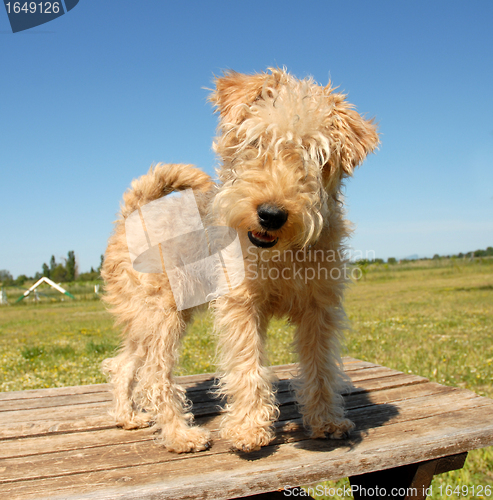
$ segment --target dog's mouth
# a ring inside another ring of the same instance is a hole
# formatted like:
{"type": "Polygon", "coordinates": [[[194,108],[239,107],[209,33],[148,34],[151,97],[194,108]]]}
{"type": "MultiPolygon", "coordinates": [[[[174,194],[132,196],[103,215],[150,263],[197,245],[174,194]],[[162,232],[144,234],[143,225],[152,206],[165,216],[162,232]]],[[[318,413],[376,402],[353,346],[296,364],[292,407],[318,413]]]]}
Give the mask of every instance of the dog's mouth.
{"type": "Polygon", "coordinates": [[[278,238],[269,234],[266,232],[249,231],[248,234],[249,240],[256,246],[262,248],[270,248],[276,245],[278,238]]]}

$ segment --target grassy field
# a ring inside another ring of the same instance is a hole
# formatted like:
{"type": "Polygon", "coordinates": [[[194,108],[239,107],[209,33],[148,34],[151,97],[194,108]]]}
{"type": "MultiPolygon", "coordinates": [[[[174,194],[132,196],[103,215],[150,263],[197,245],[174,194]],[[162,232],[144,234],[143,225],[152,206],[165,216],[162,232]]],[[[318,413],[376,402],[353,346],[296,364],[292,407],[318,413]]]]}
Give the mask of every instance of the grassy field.
{"type": "MultiPolygon", "coordinates": [[[[418,374],[440,383],[467,388],[485,396],[493,397],[493,258],[473,260],[441,259],[392,265],[373,264],[365,268],[364,278],[351,286],[347,296],[346,306],[353,330],[348,333],[346,354],[403,371],[418,374]]],[[[99,369],[100,362],[113,353],[118,343],[118,332],[113,329],[112,320],[95,294],[92,284],[67,287],[79,300],[73,301],[65,296],[64,302],[46,288],[37,304],[28,299],[18,304],[0,307],[0,391],[5,391],[104,382],[99,369]]],[[[206,312],[197,318],[185,340],[178,374],[200,373],[215,370],[214,359],[215,350],[211,318],[206,312]]],[[[434,481],[434,498],[438,498],[437,486],[485,485],[493,483],[493,448],[470,452],[465,469],[438,476],[434,481]]],[[[292,331],[283,321],[276,321],[271,325],[268,336],[269,352],[272,365],[296,361],[291,352],[292,331]]],[[[23,291],[9,289],[8,294],[11,304],[23,291]]]]}

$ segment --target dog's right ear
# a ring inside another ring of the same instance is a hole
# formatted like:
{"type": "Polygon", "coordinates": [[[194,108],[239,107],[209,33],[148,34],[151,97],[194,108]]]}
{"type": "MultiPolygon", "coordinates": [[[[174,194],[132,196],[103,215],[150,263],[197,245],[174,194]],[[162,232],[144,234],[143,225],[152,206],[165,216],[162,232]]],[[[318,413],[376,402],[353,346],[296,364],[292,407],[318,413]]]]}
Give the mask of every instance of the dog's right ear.
{"type": "Polygon", "coordinates": [[[276,74],[272,72],[269,74],[264,72],[252,75],[242,74],[229,70],[221,77],[215,77],[215,89],[209,97],[209,101],[212,102],[216,109],[220,114],[222,122],[233,125],[238,125],[249,115],[249,107],[258,99],[262,96],[263,90],[266,86],[274,77],[274,83],[278,78],[276,74]]]}

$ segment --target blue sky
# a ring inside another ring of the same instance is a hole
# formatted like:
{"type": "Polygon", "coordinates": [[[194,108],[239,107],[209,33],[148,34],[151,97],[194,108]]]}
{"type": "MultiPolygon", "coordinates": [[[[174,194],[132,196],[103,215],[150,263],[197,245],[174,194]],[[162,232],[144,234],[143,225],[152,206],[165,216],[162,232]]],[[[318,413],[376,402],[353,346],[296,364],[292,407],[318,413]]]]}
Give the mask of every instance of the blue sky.
{"type": "Polygon", "coordinates": [[[12,35],[5,10],[0,4],[0,268],[18,274],[34,275],[53,254],[59,261],[74,249],[82,272],[99,265],[124,190],[154,162],[190,162],[211,173],[217,162],[210,148],[218,120],[206,100],[213,76],[228,68],[253,73],[271,66],[284,66],[297,77],[312,76],[321,83],[334,82],[363,113],[379,121],[381,146],[346,185],[347,213],[356,226],[351,246],[380,258],[456,253],[493,245],[493,1],[480,1],[284,1],[182,1],[81,0],[73,10],[50,23],[12,35]]]}

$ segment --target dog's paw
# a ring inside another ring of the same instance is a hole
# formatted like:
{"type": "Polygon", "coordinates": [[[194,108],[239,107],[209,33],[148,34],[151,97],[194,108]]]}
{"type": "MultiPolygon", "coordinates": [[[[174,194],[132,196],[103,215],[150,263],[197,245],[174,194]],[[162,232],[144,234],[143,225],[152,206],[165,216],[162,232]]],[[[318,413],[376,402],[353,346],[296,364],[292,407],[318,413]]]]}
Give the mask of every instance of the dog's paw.
{"type": "Polygon", "coordinates": [[[344,439],[348,437],[351,431],[355,426],[355,425],[351,420],[347,419],[340,419],[342,420],[330,421],[325,423],[321,426],[317,428],[312,428],[311,433],[311,437],[315,439],[317,438],[344,439]]]}
{"type": "Polygon", "coordinates": [[[200,427],[190,427],[185,430],[180,432],[175,435],[165,437],[164,442],[163,443],[168,451],[177,453],[196,452],[207,450],[211,447],[212,441],[210,432],[200,427]]]}
{"type": "Polygon", "coordinates": [[[240,432],[228,432],[224,434],[232,441],[234,448],[240,451],[247,453],[259,450],[260,448],[269,444],[275,436],[272,430],[261,427],[256,427],[240,432]]]}
{"type": "Polygon", "coordinates": [[[122,418],[117,419],[117,425],[122,428],[126,430],[130,430],[148,427],[152,424],[152,415],[148,413],[133,413],[133,414],[124,419],[122,418]]]}

